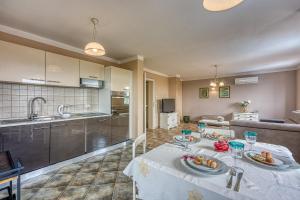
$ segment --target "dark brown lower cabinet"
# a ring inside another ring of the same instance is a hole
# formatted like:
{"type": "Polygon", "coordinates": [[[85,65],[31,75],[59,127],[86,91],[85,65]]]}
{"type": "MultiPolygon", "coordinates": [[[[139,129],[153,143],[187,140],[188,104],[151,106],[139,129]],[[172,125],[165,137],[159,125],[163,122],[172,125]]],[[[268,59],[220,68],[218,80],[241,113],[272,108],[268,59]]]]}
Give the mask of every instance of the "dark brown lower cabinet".
{"type": "Polygon", "coordinates": [[[20,159],[24,166],[23,173],[29,172],[49,165],[49,150],[50,140],[49,142],[50,136],[50,123],[40,124],[8,127],[0,128],[0,137],[2,142],[1,149],[3,151],[10,151],[12,156],[14,160],[20,159]]]}
{"type": "Polygon", "coordinates": [[[69,120],[71,121],[55,122],[51,123],[50,154],[50,165],[55,163],[73,158],[85,154],[85,127],[84,120],[69,120]]]}
{"type": "Polygon", "coordinates": [[[129,139],[129,115],[127,114],[121,114],[123,115],[113,116],[112,115],[111,124],[111,130],[112,144],[115,144],[123,142],[129,139]]]}
{"type": "Polygon", "coordinates": [[[94,118],[86,119],[86,151],[89,153],[111,145],[111,118],[109,117],[103,117],[99,118],[94,118]]]}

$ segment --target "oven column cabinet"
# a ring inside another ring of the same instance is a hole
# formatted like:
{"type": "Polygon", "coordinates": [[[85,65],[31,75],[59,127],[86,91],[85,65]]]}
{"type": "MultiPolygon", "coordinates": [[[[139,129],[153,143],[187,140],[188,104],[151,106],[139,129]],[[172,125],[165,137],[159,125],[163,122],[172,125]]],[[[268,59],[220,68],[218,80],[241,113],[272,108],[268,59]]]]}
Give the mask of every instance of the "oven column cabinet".
{"type": "Polygon", "coordinates": [[[60,86],[79,87],[80,82],[79,77],[79,60],[77,59],[49,52],[46,52],[46,84],[49,85],[60,86]]]}
{"type": "Polygon", "coordinates": [[[99,80],[104,80],[104,65],[98,64],[99,63],[94,63],[82,60],[80,60],[80,78],[92,79],[99,80]]]}
{"type": "Polygon", "coordinates": [[[118,116],[112,116],[111,123],[111,130],[112,144],[117,144],[125,141],[129,139],[129,115],[127,114],[121,114],[118,116]]]}
{"type": "MultiPolygon", "coordinates": [[[[128,91],[130,96],[131,100],[133,99],[132,96],[133,91],[132,90],[132,71],[124,69],[111,66],[107,66],[109,67],[105,67],[105,87],[99,91],[101,103],[99,103],[100,112],[111,114],[111,92],[114,91],[128,91]]],[[[132,108],[131,104],[130,107],[132,108]]]]}
{"type": "Polygon", "coordinates": [[[85,154],[85,125],[84,120],[69,120],[71,121],[55,122],[51,123],[50,152],[50,164],[52,164],[73,158],[85,154]]]}
{"type": "Polygon", "coordinates": [[[87,119],[85,120],[86,130],[86,152],[88,153],[107,147],[111,145],[111,118],[109,117],[102,117],[100,118],[93,118],[87,119]]]}
{"type": "Polygon", "coordinates": [[[27,47],[3,41],[0,41],[0,81],[17,82],[24,83],[41,84],[45,84],[45,51],[40,50],[27,47]]]}
{"type": "Polygon", "coordinates": [[[19,126],[15,126],[0,128],[0,138],[2,142],[1,151],[10,151],[12,156],[15,161],[19,158],[24,166],[22,173],[24,173],[35,170],[49,165],[49,156],[50,134],[50,126],[50,123],[40,124],[19,126]]]}

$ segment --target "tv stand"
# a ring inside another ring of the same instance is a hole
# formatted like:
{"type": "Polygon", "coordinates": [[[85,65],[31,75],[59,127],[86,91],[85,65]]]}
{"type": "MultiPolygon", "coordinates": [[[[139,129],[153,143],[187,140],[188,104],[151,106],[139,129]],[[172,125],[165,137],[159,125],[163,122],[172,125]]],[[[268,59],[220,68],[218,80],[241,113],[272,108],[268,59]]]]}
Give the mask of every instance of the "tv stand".
{"type": "Polygon", "coordinates": [[[168,129],[173,128],[178,126],[178,116],[176,112],[171,112],[173,113],[160,113],[160,128],[164,129],[168,129]]]}

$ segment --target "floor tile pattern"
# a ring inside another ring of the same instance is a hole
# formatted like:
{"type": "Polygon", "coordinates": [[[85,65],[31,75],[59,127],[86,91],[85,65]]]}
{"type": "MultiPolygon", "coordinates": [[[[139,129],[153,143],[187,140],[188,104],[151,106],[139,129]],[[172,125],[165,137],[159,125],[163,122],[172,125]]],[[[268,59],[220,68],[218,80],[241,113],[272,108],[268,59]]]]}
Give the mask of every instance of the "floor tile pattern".
{"type": "MultiPolygon", "coordinates": [[[[126,147],[114,150],[103,155],[98,155],[76,163],[68,165],[57,170],[31,179],[22,184],[22,200],[125,200],[132,199],[132,183],[131,179],[124,175],[123,171],[132,158],[132,149],[131,145],[124,146],[126,147]]],[[[147,131],[147,150],[150,150],[168,141],[172,140],[173,136],[180,133],[181,129],[185,129],[188,128],[194,130],[198,127],[192,124],[183,124],[177,128],[169,130],[160,129],[150,130],[147,131]]],[[[142,154],[142,146],[137,147],[137,155],[142,154]]],[[[0,198],[6,194],[0,193],[0,198]]]]}

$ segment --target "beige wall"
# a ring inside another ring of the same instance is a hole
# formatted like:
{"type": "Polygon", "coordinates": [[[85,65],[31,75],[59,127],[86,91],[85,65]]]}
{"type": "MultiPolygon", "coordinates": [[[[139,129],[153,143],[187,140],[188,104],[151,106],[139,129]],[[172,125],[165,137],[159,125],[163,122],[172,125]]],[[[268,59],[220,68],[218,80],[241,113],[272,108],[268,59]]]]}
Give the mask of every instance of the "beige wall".
{"type": "Polygon", "coordinates": [[[155,95],[157,100],[160,100],[164,98],[168,98],[169,96],[169,86],[168,77],[162,76],[155,74],[151,74],[153,73],[146,72],[146,78],[151,79],[155,81],[155,95]]]}
{"type": "Polygon", "coordinates": [[[300,110],[300,69],[298,69],[297,72],[297,87],[296,85],[297,91],[297,109],[300,110]]]}
{"type": "Polygon", "coordinates": [[[202,115],[227,115],[233,112],[239,112],[239,106],[235,103],[245,100],[250,100],[253,102],[249,107],[249,111],[259,111],[261,118],[277,118],[281,119],[287,117],[288,113],[296,108],[296,71],[290,71],[286,72],[282,72],[259,75],[259,83],[252,85],[234,85],[234,77],[224,79],[226,84],[231,86],[231,98],[223,99],[218,98],[218,92],[210,92],[210,99],[199,99],[199,87],[208,87],[210,80],[183,81],[183,115],[190,115],[194,119],[195,119],[202,115]]]}
{"type": "Polygon", "coordinates": [[[120,67],[133,71],[133,121],[133,125],[132,123],[133,129],[133,134],[132,134],[134,138],[143,133],[144,129],[144,112],[143,107],[144,109],[144,103],[143,101],[144,97],[143,92],[144,88],[143,65],[143,61],[139,60],[135,60],[127,63],[121,64],[120,67]]]}
{"type": "Polygon", "coordinates": [[[179,121],[182,117],[182,80],[181,82],[180,78],[174,77],[170,77],[169,80],[169,98],[173,98],[176,99],[176,112],[178,113],[179,119],[179,121]]]}
{"type": "Polygon", "coordinates": [[[155,127],[156,129],[159,125],[159,114],[161,109],[160,106],[161,99],[165,98],[169,98],[169,82],[168,77],[162,76],[155,74],[147,72],[145,72],[146,74],[146,78],[149,79],[154,80],[155,90],[155,104],[157,105],[154,105],[156,109],[156,112],[154,117],[155,122],[154,123],[156,127],[155,127]]]}

